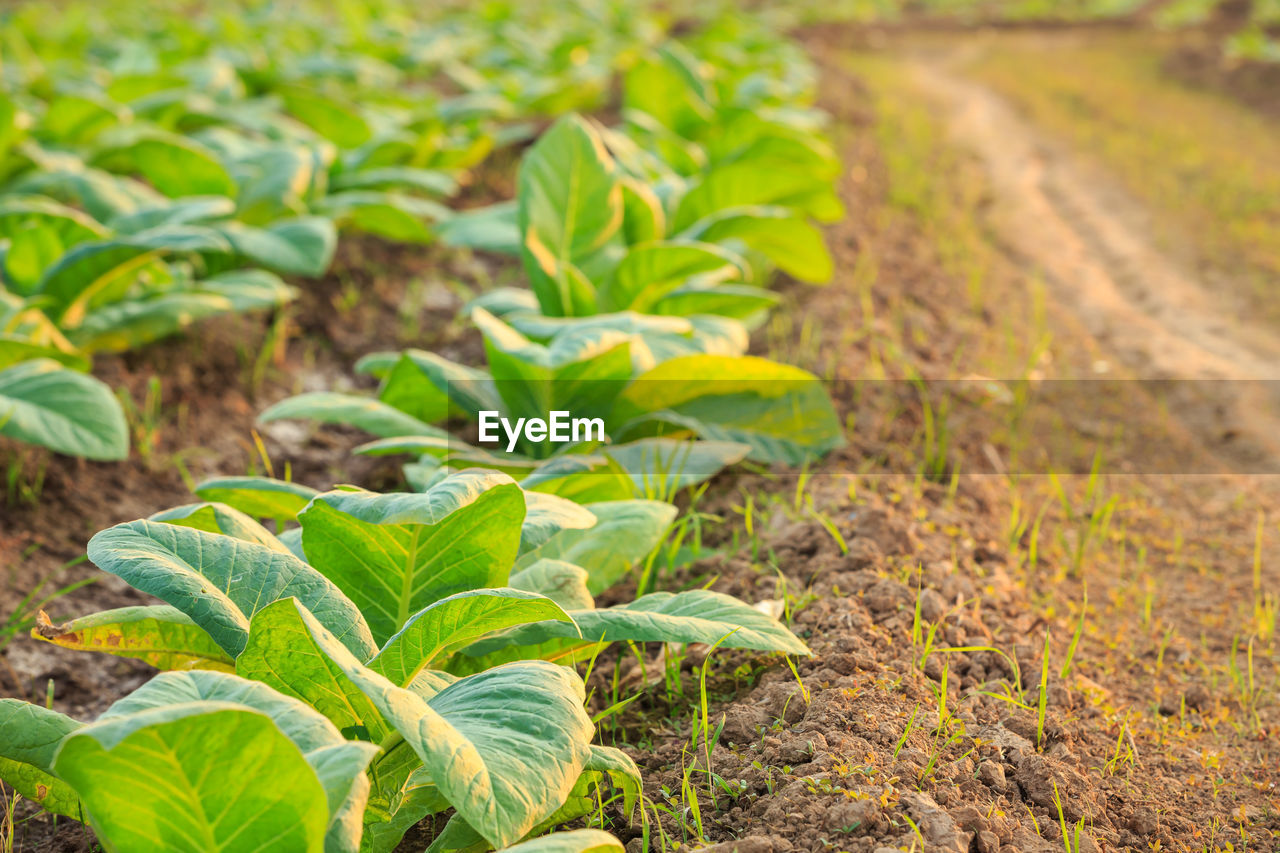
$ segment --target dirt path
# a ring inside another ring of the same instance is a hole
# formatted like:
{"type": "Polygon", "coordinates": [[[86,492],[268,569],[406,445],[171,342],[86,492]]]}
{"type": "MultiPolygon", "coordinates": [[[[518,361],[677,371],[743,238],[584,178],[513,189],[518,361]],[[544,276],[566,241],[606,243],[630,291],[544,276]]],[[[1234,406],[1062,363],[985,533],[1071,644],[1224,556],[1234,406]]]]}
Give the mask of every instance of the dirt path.
{"type": "Polygon", "coordinates": [[[1173,257],[1159,246],[1150,224],[1151,214],[1121,189],[1113,177],[1097,174],[1062,145],[1044,136],[994,91],[964,76],[963,68],[982,47],[973,43],[951,49],[917,54],[906,63],[915,83],[942,113],[955,141],[976,155],[987,174],[993,197],[990,220],[999,241],[1021,267],[1042,274],[1059,303],[1075,312],[1091,335],[1123,361],[1126,369],[1137,379],[1242,380],[1246,382],[1203,384],[1219,405],[1199,406],[1180,414],[1212,446],[1223,444],[1221,437],[1243,432],[1249,440],[1215,448],[1240,470],[1275,470],[1280,456],[1280,420],[1274,387],[1264,381],[1280,378],[1280,338],[1274,330],[1242,325],[1231,313],[1227,289],[1214,274],[1191,269],[1190,260],[1173,257]]]}

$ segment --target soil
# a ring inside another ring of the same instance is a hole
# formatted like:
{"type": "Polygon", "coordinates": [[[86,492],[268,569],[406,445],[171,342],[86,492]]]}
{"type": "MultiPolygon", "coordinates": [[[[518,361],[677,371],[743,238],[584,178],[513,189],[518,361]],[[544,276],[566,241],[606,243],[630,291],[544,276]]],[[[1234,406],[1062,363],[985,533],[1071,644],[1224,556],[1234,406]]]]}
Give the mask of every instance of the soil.
{"type": "MultiPolygon", "coordinates": [[[[1190,478],[1127,473],[1115,459],[1101,489],[1080,477],[1049,478],[1002,476],[1009,455],[980,420],[955,419],[948,465],[931,479],[920,475],[922,411],[918,401],[878,398],[871,410],[850,392],[836,397],[843,415],[857,415],[849,445],[800,482],[794,474],[740,471],[717,477],[697,509],[732,521],[711,530],[703,557],[663,578],[669,588],[708,585],[781,612],[815,653],[791,668],[743,653],[716,652],[706,679],[712,739],[696,736],[692,719],[706,648],[669,661],[676,678],[644,687],[662,661],[640,668],[628,654],[601,660],[592,676],[594,711],[604,711],[614,672],[642,697],[602,723],[602,739],[627,749],[644,770],[649,838],[742,853],[824,850],[1050,851],[1082,827],[1070,850],[1271,849],[1280,835],[1280,738],[1275,647],[1256,638],[1246,680],[1244,657],[1257,592],[1280,587],[1276,567],[1253,556],[1277,539],[1277,483],[1225,473],[1190,478]],[[749,495],[756,510],[751,548],[740,520],[749,495]]],[[[969,295],[928,228],[909,216],[886,215],[890,173],[871,92],[841,59],[853,35],[831,29],[803,36],[821,70],[820,105],[833,114],[846,171],[840,186],[850,216],[827,232],[838,275],[826,289],[785,285],[785,323],[757,335],[752,346],[847,381],[872,374],[889,317],[901,321],[902,362],[928,378],[959,375],[1000,333],[996,315],[1029,313],[1030,278],[1042,272],[1049,287],[1055,375],[1083,377],[1104,357],[1130,377],[1264,376],[1280,344],[1264,330],[1246,330],[1214,313],[1213,295],[1183,261],[1158,252],[1143,225],[1144,212],[1031,128],[989,91],[949,74],[946,55],[912,61],[916,84],[963,155],[938,161],[934,181],[979,181],[991,257],[984,311],[967,310],[969,295]],[[777,342],[812,338],[805,352],[778,353],[777,342]],[[878,274],[867,303],[862,283],[870,257],[878,274]]],[[[162,378],[164,415],[151,458],[110,466],[50,457],[36,506],[5,506],[0,517],[0,564],[8,567],[0,607],[7,614],[42,577],[55,587],[89,576],[98,581],[50,605],[55,618],[142,601],[141,596],[78,560],[93,531],[192,500],[173,460],[180,458],[192,478],[264,469],[252,433],[256,413],[291,392],[358,386],[349,365],[366,352],[413,344],[465,361],[479,360],[475,337],[451,322],[467,291],[513,277],[511,266],[489,258],[345,239],[333,274],[303,287],[260,383],[251,368],[268,332],[253,318],[204,325],[186,338],[99,363],[96,373],[142,400],[151,375],[162,378]]],[[[150,676],[148,667],[63,651],[21,636],[0,653],[0,692],[43,700],[50,686],[57,709],[88,719],[150,676]]],[[[1188,417],[1161,432],[1168,454],[1226,472],[1274,456],[1269,418],[1231,405],[1213,420],[1188,417]]],[[[392,472],[349,459],[356,435],[284,424],[261,433],[273,469],[320,488],[337,481],[390,486],[392,472]]],[[[86,829],[34,819],[19,825],[17,850],[91,850],[86,829]]],[[[644,826],[610,807],[614,831],[634,850],[643,848],[644,826]]],[[[502,193],[503,178],[490,176],[472,188],[479,198],[502,193]]],[[[1142,386],[1121,404],[1143,411],[1142,386]]]]}

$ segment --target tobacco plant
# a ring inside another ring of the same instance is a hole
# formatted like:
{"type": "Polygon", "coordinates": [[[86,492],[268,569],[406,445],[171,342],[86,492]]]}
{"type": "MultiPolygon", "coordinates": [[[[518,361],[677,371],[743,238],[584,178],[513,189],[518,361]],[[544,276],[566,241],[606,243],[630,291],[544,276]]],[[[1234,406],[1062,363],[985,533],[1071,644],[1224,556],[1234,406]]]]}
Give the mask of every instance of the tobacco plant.
{"type": "Polygon", "coordinates": [[[7,740],[0,748],[0,777],[49,810],[88,821],[110,850],[150,845],[196,850],[288,837],[299,849],[390,850],[413,823],[452,808],[455,813],[431,849],[482,849],[509,845],[589,811],[597,787],[618,787],[630,804],[639,788],[634,763],[617,750],[590,744],[594,730],[583,710],[583,684],[571,667],[611,641],[694,642],[806,655],[807,648],[777,621],[730,597],[704,590],[646,595],[628,604],[596,610],[592,596],[610,586],[658,544],[674,516],[674,506],[646,499],[582,504],[524,490],[504,473],[476,470],[447,475],[424,493],[379,494],[351,488],[313,494],[298,511],[299,492],[248,479],[213,483],[208,488],[299,526],[276,536],[247,514],[222,503],[192,504],[102,531],[89,542],[89,559],[165,604],[108,611],[37,629],[36,635],[58,645],[142,659],[165,671],[89,725],[12,699],[0,704],[7,740]]]}

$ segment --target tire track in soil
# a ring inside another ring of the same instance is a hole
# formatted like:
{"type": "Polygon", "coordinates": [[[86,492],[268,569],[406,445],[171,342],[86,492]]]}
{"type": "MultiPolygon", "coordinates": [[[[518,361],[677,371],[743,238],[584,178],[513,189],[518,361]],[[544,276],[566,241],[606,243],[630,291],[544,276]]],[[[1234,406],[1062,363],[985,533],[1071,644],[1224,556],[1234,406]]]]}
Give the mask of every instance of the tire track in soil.
{"type": "Polygon", "coordinates": [[[962,68],[982,48],[971,45],[913,55],[905,65],[920,91],[938,109],[954,141],[978,158],[994,196],[989,219],[1003,248],[1019,266],[1041,273],[1058,302],[1076,314],[1085,328],[1139,380],[1192,380],[1217,403],[1183,405],[1178,415],[1228,466],[1240,471],[1280,470],[1280,394],[1266,381],[1280,379],[1280,337],[1272,330],[1243,324],[1230,312],[1230,288],[1219,275],[1191,270],[1188,263],[1161,248],[1152,234],[1150,213],[1105,176],[1095,174],[1063,146],[1041,134],[995,91],[963,75],[962,68]]]}

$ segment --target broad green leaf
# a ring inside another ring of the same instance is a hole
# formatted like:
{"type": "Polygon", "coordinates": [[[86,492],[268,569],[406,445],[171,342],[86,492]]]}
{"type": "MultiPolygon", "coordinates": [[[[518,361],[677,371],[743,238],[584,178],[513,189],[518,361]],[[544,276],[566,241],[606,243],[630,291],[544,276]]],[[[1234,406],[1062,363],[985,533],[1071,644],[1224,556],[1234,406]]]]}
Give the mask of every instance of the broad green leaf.
{"type": "Polygon", "coordinates": [[[624,214],[622,192],[615,166],[597,132],[582,118],[572,115],[561,118],[523,157],[517,180],[518,221],[525,267],[544,313],[555,316],[596,313],[595,296],[591,281],[602,276],[613,265],[613,256],[621,246],[621,228],[624,214]]]}
{"type": "Polygon", "coordinates": [[[372,134],[371,128],[354,105],[344,103],[330,95],[294,86],[278,89],[287,111],[322,136],[345,149],[356,148],[369,140],[372,134]]]}
{"type": "MultiPolygon", "coordinates": [[[[790,209],[801,215],[832,221],[832,211],[825,197],[833,193],[828,180],[807,170],[775,165],[769,168],[748,160],[720,165],[705,173],[680,200],[671,226],[673,231],[680,232],[706,218],[730,209],[753,206],[773,206],[790,209]]],[[[844,211],[836,210],[834,219],[839,219],[844,211]]]]}
{"type": "Polygon", "coordinates": [[[237,675],[266,685],[279,693],[302,701],[328,719],[346,738],[381,743],[391,731],[371,700],[324,651],[301,615],[302,607],[295,598],[275,601],[254,614],[248,639],[234,666],[237,675]]]}
{"type": "Polygon", "coordinates": [[[566,610],[586,610],[594,608],[594,600],[587,587],[588,573],[580,567],[560,560],[550,559],[540,559],[525,568],[513,572],[509,581],[511,587],[545,596],[566,610]]]}
{"type": "Polygon", "coordinates": [[[141,182],[77,164],[73,167],[68,165],[24,174],[6,187],[7,192],[41,194],[62,202],[79,205],[94,219],[100,222],[108,222],[114,217],[136,211],[142,208],[164,205],[165,197],[141,182]]]}
{"type": "Polygon", "coordinates": [[[378,436],[387,438],[414,435],[446,438],[448,434],[376,399],[357,395],[334,392],[309,392],[288,398],[273,405],[259,415],[259,422],[287,419],[308,419],[328,423],[350,425],[378,436]]]}
{"type": "Polygon", "coordinates": [[[383,380],[378,396],[381,401],[426,423],[436,423],[447,419],[449,412],[449,398],[448,391],[439,387],[433,376],[453,365],[432,354],[419,350],[406,350],[399,358],[383,380]]]}
{"type": "MultiPolygon", "coordinates": [[[[250,709],[266,716],[302,755],[320,783],[328,815],[325,850],[355,853],[359,846],[359,822],[351,820],[350,811],[362,812],[369,788],[364,770],[379,749],[373,744],[349,741],[321,714],[295,698],[283,695],[263,684],[228,674],[213,672],[173,672],[161,674],[130,695],[114,703],[100,718],[99,724],[109,721],[126,721],[183,708],[217,706],[250,709]]],[[[235,770],[227,771],[235,781],[235,770]]],[[[211,744],[208,750],[216,752],[217,748],[211,744]]],[[[250,843],[261,843],[254,837],[250,843]]]]}
{"type": "MultiPolygon", "coordinates": [[[[95,307],[68,333],[78,345],[90,351],[125,351],[172,334],[201,319],[228,314],[238,314],[277,307],[294,298],[296,292],[272,273],[258,269],[230,270],[197,282],[186,289],[172,290],[148,297],[95,307]]],[[[63,320],[72,314],[69,309],[63,320]]]]}
{"type": "Polygon", "coordinates": [[[156,513],[149,517],[150,520],[221,534],[279,551],[288,550],[278,539],[252,517],[224,503],[192,503],[156,513]]]}
{"type": "Polygon", "coordinates": [[[586,507],[597,519],[596,525],[586,530],[565,530],[522,555],[516,565],[517,569],[528,568],[541,559],[557,559],[580,566],[589,573],[588,588],[593,595],[602,592],[624,576],[631,567],[643,559],[661,542],[677,513],[676,507],[670,504],[648,500],[628,500],[590,504],[586,507]]]}
{"type": "MultiPolygon", "coordinates": [[[[563,624],[551,622],[516,627],[493,639],[480,641],[464,651],[467,656],[482,657],[512,646],[527,647],[533,656],[538,656],[539,646],[555,639],[569,640],[571,645],[587,646],[597,642],[646,642],[719,644],[724,647],[809,655],[808,647],[778,621],[734,597],[708,590],[691,590],[678,593],[659,592],[643,596],[628,604],[610,608],[571,611],[573,622],[563,624]]],[[[497,660],[507,657],[499,653],[497,660]]]]}
{"type": "Polygon", "coordinates": [[[150,132],[140,138],[107,148],[96,156],[93,164],[111,171],[140,174],[154,187],[166,196],[173,197],[200,195],[217,195],[235,198],[237,190],[235,183],[214,152],[189,137],[150,132]]]}
{"type": "Polygon", "coordinates": [[[106,238],[108,230],[87,215],[73,208],[41,196],[12,195],[0,200],[0,238],[9,242],[3,261],[6,286],[16,293],[30,293],[45,270],[70,248],[87,241],[106,238]]]}
{"type": "Polygon", "coordinates": [[[459,593],[431,604],[411,617],[405,624],[368,663],[369,667],[400,686],[408,686],[422,669],[439,669],[444,659],[456,651],[484,637],[517,625],[546,620],[572,621],[556,602],[540,595],[509,588],[476,590],[459,593]]]}
{"type": "Polygon", "coordinates": [[[301,484],[264,477],[219,477],[205,480],[194,489],[195,494],[205,500],[221,502],[255,518],[281,519],[295,520],[297,515],[319,491],[301,484]]]}
{"type": "Polygon", "coordinates": [[[449,360],[427,351],[412,349],[399,353],[374,353],[361,359],[356,366],[357,371],[382,376],[383,381],[379,394],[380,400],[423,421],[430,423],[443,420],[453,411],[466,413],[480,410],[501,408],[501,402],[488,373],[449,360]]]}
{"type": "Polygon", "coordinates": [[[699,283],[690,283],[672,290],[656,301],[651,310],[660,314],[680,316],[717,315],[737,319],[753,328],[759,325],[766,313],[781,302],[781,295],[759,287],[740,284],[699,283]]]}
{"type": "Polygon", "coordinates": [[[0,730],[6,734],[0,740],[0,779],[27,799],[54,813],[82,819],[79,799],[74,789],[53,774],[54,759],[61,740],[81,727],[81,723],[58,712],[12,698],[0,698],[0,730]]]}
{"type": "Polygon", "coordinates": [[[596,518],[589,510],[574,502],[551,494],[525,491],[526,512],[521,528],[520,554],[538,547],[561,532],[567,530],[583,530],[596,525],[596,518]]]}
{"type": "Polygon", "coordinates": [[[292,596],[296,597],[357,654],[367,659],[376,649],[368,627],[355,605],[327,578],[291,554],[224,536],[158,522],[136,521],[112,527],[95,535],[88,544],[89,559],[103,570],[119,576],[139,590],[155,596],[185,613],[233,657],[243,649],[253,613],[274,601],[292,596]]]}
{"type": "Polygon", "coordinates": [[[234,670],[234,661],[212,638],[206,631],[177,609],[166,605],[126,607],[99,612],[56,625],[42,617],[32,632],[33,636],[61,647],[139,659],[161,670],[188,670],[197,669],[229,672],[234,670]]]}
{"type": "Polygon", "coordinates": [[[434,240],[434,225],[428,227],[429,223],[447,221],[451,214],[448,208],[434,201],[387,191],[349,190],[328,195],[318,207],[318,212],[333,219],[336,225],[344,231],[356,231],[375,235],[392,241],[425,244],[434,240]]]}
{"type": "Polygon", "coordinates": [[[631,246],[661,239],[666,232],[666,220],[661,201],[647,184],[631,178],[624,178],[621,183],[624,209],[623,231],[626,243],[631,246]]]}
{"type": "Polygon", "coordinates": [[[834,267],[820,231],[802,218],[780,208],[756,207],[729,209],[696,223],[679,235],[682,239],[693,239],[730,246],[742,245],[765,256],[781,270],[799,280],[811,283],[822,283],[830,280],[834,267]]]}
{"type": "Polygon", "coordinates": [[[751,448],[747,444],[718,441],[680,441],[665,439],[642,439],[633,442],[602,448],[601,453],[631,479],[637,497],[668,500],[680,491],[708,480],[726,468],[746,458],[751,448]]]}
{"type": "MultiPolygon", "coordinates": [[[[609,412],[613,399],[632,377],[632,335],[603,326],[570,328],[558,335],[546,346],[531,341],[513,328],[482,309],[476,308],[471,317],[484,335],[486,352],[494,384],[505,403],[508,417],[548,417],[552,411],[568,411],[573,418],[602,418],[609,412]]],[[[555,444],[545,443],[521,447],[524,452],[545,454],[555,449],[555,444]]]]}
{"type": "Polygon", "coordinates": [[[117,232],[125,234],[136,234],[156,227],[202,223],[210,220],[221,219],[234,214],[236,207],[232,200],[221,196],[206,197],[191,197],[167,202],[162,206],[146,207],[112,218],[109,223],[117,232]]]}
{"type": "Polygon", "coordinates": [[[656,302],[693,278],[722,282],[740,280],[750,275],[745,261],[719,246],[703,243],[658,242],[635,246],[624,256],[606,287],[599,294],[600,310],[605,311],[632,310],[650,314],[656,302]]]}
{"type": "Polygon", "coordinates": [[[554,495],[583,505],[597,502],[629,499],[636,496],[631,480],[609,464],[606,457],[597,453],[592,455],[576,454],[560,454],[544,461],[520,480],[522,487],[529,491],[554,495]]]}
{"type": "Polygon", "coordinates": [[[319,494],[300,515],[303,547],[310,561],[357,603],[367,619],[376,641],[383,643],[405,625],[411,615],[434,602],[457,592],[504,585],[517,552],[525,510],[524,494],[511,478],[496,472],[474,470],[454,474],[424,493],[378,494],[360,491],[336,491],[319,494]]]}
{"type": "Polygon", "coordinates": [[[427,698],[400,687],[360,663],[303,608],[295,606],[292,612],[312,638],[315,648],[332,663],[364,694],[418,756],[443,798],[493,845],[502,847],[518,840],[557,809],[571,791],[588,758],[593,728],[581,706],[586,694],[580,678],[566,668],[540,662],[517,663],[455,681],[427,698]]]}
{"type": "Polygon", "coordinates": [[[624,105],[631,110],[639,110],[651,116],[667,128],[690,139],[714,118],[713,99],[714,91],[698,67],[699,63],[686,49],[674,43],[668,43],[629,69],[624,80],[624,105]]]}
{"type": "Polygon", "coordinates": [[[615,790],[623,794],[623,812],[630,819],[634,812],[634,805],[640,793],[642,783],[638,767],[626,754],[615,748],[593,745],[582,775],[564,804],[531,834],[537,835],[544,830],[559,826],[594,812],[598,807],[600,802],[609,800],[615,790]]]}
{"type": "Polygon", "coordinates": [[[64,454],[100,460],[118,460],[128,457],[129,443],[128,427],[118,401],[110,388],[97,379],[66,368],[54,360],[37,359],[0,370],[0,435],[43,446],[64,454]]]}
{"type": "Polygon", "coordinates": [[[436,225],[434,230],[445,245],[461,248],[479,249],[511,255],[519,254],[521,250],[521,231],[517,221],[517,205],[513,202],[503,202],[489,206],[463,211],[436,225]]]}
{"type": "Polygon", "coordinates": [[[191,252],[230,253],[230,246],[220,235],[198,226],[174,226],[155,229],[137,235],[83,243],[72,249],[46,270],[34,291],[49,300],[52,314],[64,327],[79,325],[91,309],[114,301],[124,295],[145,272],[156,272],[158,260],[169,254],[191,252]]]}
{"type": "Polygon", "coordinates": [[[222,849],[262,849],[262,838],[281,848],[316,853],[323,850],[330,809],[318,776],[295,745],[263,713],[229,703],[201,702],[158,708],[88,725],[66,739],[56,758],[55,770],[79,792],[97,836],[111,849],[188,851],[196,853],[222,849]]]}
{"type": "Polygon", "coordinates": [[[450,175],[443,171],[401,166],[362,169],[341,172],[331,183],[332,188],[337,191],[363,189],[415,189],[434,195],[448,197],[457,192],[458,182],[450,175]]]}
{"type": "Polygon", "coordinates": [[[273,223],[265,228],[256,228],[232,222],[217,225],[216,230],[226,238],[235,252],[255,264],[280,273],[299,275],[314,278],[323,275],[331,263],[337,243],[337,234],[332,221],[321,217],[307,216],[273,223]]]}
{"type": "MultiPolygon", "coordinates": [[[[799,465],[844,444],[843,430],[824,386],[815,376],[801,369],[754,357],[730,357],[714,355],[693,355],[668,360],[636,379],[620,396],[615,416],[641,428],[647,422],[690,430],[704,439],[745,443],[751,447],[750,459],[799,465]]],[[[639,431],[635,427],[620,430],[622,438],[639,431]]]]}
{"type": "Polygon", "coordinates": [[[100,133],[129,119],[129,111],[103,95],[85,93],[59,95],[50,101],[36,129],[41,137],[63,146],[78,146],[89,142],[100,133]]]}

